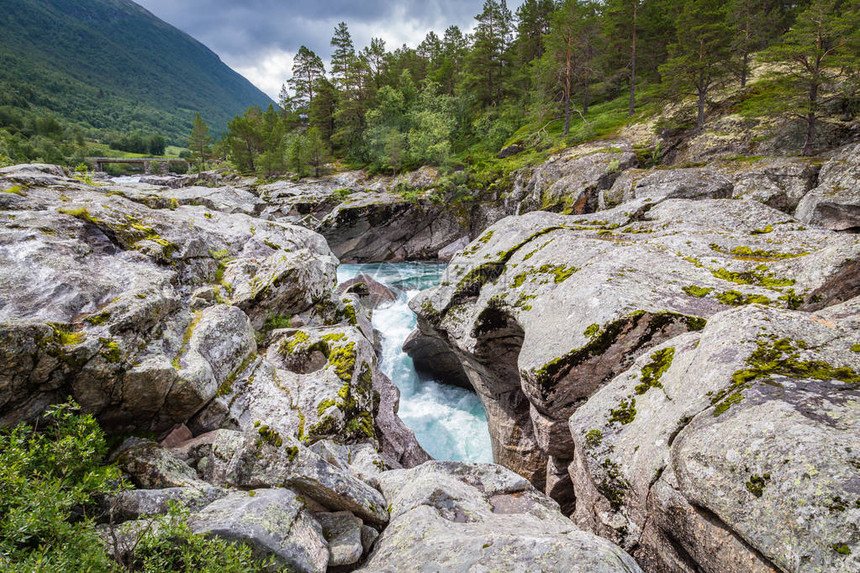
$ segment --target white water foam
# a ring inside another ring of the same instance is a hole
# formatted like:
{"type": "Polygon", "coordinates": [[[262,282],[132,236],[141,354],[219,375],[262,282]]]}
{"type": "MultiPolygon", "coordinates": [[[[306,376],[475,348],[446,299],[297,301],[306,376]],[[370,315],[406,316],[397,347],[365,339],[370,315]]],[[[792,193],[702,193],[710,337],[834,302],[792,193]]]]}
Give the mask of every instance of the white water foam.
{"type": "Polygon", "coordinates": [[[436,459],[471,462],[492,462],[492,454],[485,410],[477,397],[472,391],[419,377],[414,368],[412,359],[402,351],[402,345],[416,324],[416,317],[408,307],[408,301],[423,289],[438,285],[445,265],[421,263],[341,265],[338,270],[338,282],[344,282],[364,272],[389,288],[401,289],[398,300],[386,307],[376,309],[373,314],[373,326],[382,333],[380,368],[401,390],[399,417],[414,431],[421,446],[436,459]]]}

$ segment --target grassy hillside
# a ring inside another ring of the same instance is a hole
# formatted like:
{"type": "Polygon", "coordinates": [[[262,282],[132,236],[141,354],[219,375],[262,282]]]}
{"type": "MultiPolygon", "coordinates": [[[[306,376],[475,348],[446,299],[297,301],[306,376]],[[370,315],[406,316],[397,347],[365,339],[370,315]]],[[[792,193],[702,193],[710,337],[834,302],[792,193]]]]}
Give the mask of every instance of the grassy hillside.
{"type": "Polygon", "coordinates": [[[130,0],[0,0],[0,105],[26,109],[48,110],[85,130],[109,131],[159,133],[173,142],[181,142],[188,133],[194,112],[198,112],[214,130],[221,131],[235,114],[251,105],[267,105],[272,101],[244,78],[222,63],[216,54],[186,34],[167,24],[130,0]]]}

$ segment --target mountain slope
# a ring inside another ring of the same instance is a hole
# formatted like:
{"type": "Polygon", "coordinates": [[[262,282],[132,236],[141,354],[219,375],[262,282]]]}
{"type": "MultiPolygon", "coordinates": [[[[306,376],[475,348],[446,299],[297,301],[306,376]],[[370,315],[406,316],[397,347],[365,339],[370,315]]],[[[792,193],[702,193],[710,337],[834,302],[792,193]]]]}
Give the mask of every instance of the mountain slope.
{"type": "Polygon", "coordinates": [[[20,106],[24,103],[49,109],[73,122],[106,130],[158,132],[172,139],[185,137],[195,111],[216,131],[222,130],[234,115],[250,105],[269,105],[271,99],[222,62],[217,55],[193,38],[160,20],[140,6],[128,0],[0,0],[0,104],[20,106]]]}

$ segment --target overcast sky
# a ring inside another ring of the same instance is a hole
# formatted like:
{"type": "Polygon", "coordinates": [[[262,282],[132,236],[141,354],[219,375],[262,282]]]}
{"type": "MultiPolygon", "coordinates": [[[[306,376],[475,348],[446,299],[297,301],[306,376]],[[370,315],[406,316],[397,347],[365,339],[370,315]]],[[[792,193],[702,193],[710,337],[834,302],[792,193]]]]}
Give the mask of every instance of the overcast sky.
{"type": "MultiPolygon", "coordinates": [[[[243,75],[276,100],[282,84],[291,75],[292,57],[301,45],[305,45],[327,61],[330,51],[329,43],[335,26],[339,21],[347,21],[356,50],[369,44],[371,37],[383,37],[389,51],[405,43],[415,48],[431,29],[441,36],[447,26],[455,24],[465,31],[472,27],[475,15],[480,12],[484,0],[247,0],[240,2],[233,0],[135,0],[141,5],[163,20],[189,34],[209,47],[228,65],[243,75]]],[[[509,0],[509,8],[513,11],[521,3],[517,0],[509,0]]]]}

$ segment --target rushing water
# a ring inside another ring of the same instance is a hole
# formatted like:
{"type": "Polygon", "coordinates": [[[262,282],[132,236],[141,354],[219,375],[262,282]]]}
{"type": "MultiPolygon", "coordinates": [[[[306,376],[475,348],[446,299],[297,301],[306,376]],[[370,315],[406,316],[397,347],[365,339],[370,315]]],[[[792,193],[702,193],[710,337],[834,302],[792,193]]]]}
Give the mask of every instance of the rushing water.
{"type": "Polygon", "coordinates": [[[374,309],[372,323],[382,336],[380,368],[401,390],[399,417],[414,431],[421,446],[436,459],[475,462],[492,462],[492,455],[485,411],[475,394],[467,390],[418,377],[411,358],[402,351],[402,345],[416,324],[416,317],[408,307],[408,301],[420,291],[439,284],[445,265],[420,263],[341,265],[338,270],[338,282],[344,282],[363,272],[400,293],[398,300],[388,306],[374,309]]]}

